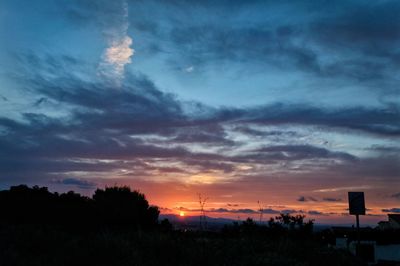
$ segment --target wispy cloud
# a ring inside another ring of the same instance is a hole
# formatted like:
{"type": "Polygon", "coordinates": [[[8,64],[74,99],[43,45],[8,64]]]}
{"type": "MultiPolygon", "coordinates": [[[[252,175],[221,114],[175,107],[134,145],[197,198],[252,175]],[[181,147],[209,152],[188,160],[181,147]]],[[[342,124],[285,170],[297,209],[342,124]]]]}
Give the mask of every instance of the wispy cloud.
{"type": "Polygon", "coordinates": [[[312,192],[319,192],[323,193],[330,192],[347,191],[352,190],[364,190],[371,189],[371,186],[365,185],[361,185],[363,186],[356,186],[342,187],[338,187],[328,188],[315,190],[312,192]]]}
{"type": "Polygon", "coordinates": [[[105,31],[107,38],[108,47],[105,50],[102,56],[102,60],[99,66],[99,74],[108,80],[112,82],[115,86],[120,87],[122,80],[124,77],[125,66],[131,62],[131,58],[134,54],[134,50],[131,46],[133,42],[127,31],[129,26],[128,17],[128,5],[126,1],[121,2],[121,11],[120,18],[115,21],[119,24],[117,25],[108,25],[108,27],[105,31]]]}

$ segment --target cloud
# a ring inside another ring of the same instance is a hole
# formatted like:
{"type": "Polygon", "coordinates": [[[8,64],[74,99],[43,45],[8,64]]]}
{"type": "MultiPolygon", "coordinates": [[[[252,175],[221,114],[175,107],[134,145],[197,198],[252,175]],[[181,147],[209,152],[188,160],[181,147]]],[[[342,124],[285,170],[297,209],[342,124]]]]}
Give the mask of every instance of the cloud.
{"type": "Polygon", "coordinates": [[[400,192],[398,193],[396,193],[389,196],[396,199],[400,199],[400,192]]]}
{"type": "Polygon", "coordinates": [[[250,71],[259,72],[271,69],[286,74],[304,75],[307,80],[318,80],[318,88],[323,83],[331,85],[322,87],[324,91],[337,90],[344,86],[348,88],[348,84],[357,86],[361,89],[375,92],[382,96],[386,94],[398,95],[395,78],[396,70],[400,63],[400,54],[398,50],[400,20],[397,16],[400,6],[396,1],[383,1],[365,4],[358,1],[348,1],[335,5],[322,5],[318,2],[300,1],[295,2],[283,1],[278,3],[270,1],[250,1],[246,3],[239,1],[227,4],[223,0],[216,3],[203,0],[201,4],[191,1],[168,1],[168,3],[157,3],[157,11],[139,2],[132,3],[139,12],[130,18],[132,27],[138,29],[140,33],[150,37],[147,46],[150,53],[166,55],[174,69],[182,70],[182,66],[196,65],[196,69],[212,69],[224,66],[234,66],[241,69],[237,72],[250,71]],[[270,12],[275,15],[268,20],[258,19],[261,15],[270,12]],[[247,17],[248,13],[254,14],[254,18],[250,18],[251,23],[246,23],[240,18],[247,17]],[[168,52],[161,49],[163,43],[169,43],[168,52]],[[221,16],[210,16],[210,11],[221,16]],[[286,14],[293,14],[288,20],[286,14]],[[219,17],[229,17],[226,21],[219,17]],[[174,20],[167,19],[174,16],[174,20]]]}
{"type": "MultiPolygon", "coordinates": [[[[54,117],[51,113],[42,113],[30,110],[15,117],[0,117],[0,173],[4,182],[18,183],[28,175],[43,182],[56,178],[66,178],[73,176],[84,178],[146,179],[151,178],[164,181],[173,179],[184,184],[190,176],[205,174],[212,177],[219,183],[225,183],[237,189],[249,182],[253,186],[268,189],[265,184],[282,184],[276,177],[296,178],[298,184],[314,186],[306,188],[322,192],[341,191],[353,188],[373,189],[375,182],[394,184],[399,176],[399,158],[396,153],[384,154],[377,153],[367,157],[355,155],[345,147],[334,147],[318,143],[292,128],[316,128],[321,132],[335,132],[365,136],[369,138],[394,139],[398,138],[398,108],[372,108],[359,107],[331,109],[307,105],[294,105],[276,104],[252,107],[212,107],[195,102],[184,102],[172,94],[161,91],[148,76],[126,73],[126,81],[123,85],[123,90],[112,90],[110,85],[102,82],[89,81],[70,74],[79,61],[63,57],[48,59],[38,55],[29,60],[21,59],[22,55],[18,58],[30,72],[23,72],[19,81],[27,89],[23,91],[35,96],[32,105],[39,100],[44,109],[48,103],[57,103],[63,115],[54,117]],[[46,67],[58,75],[53,79],[42,75],[46,67]],[[271,141],[270,137],[280,137],[280,142],[271,141]],[[186,109],[195,110],[201,109],[201,115],[186,109]]],[[[253,191],[249,186],[246,191],[253,191]]]]}
{"type": "Polygon", "coordinates": [[[318,200],[310,196],[299,196],[299,199],[298,197],[297,201],[302,202],[306,202],[310,201],[317,202],[318,200]]]}
{"type": "Polygon", "coordinates": [[[343,200],[339,198],[334,198],[326,197],[322,199],[323,201],[330,202],[338,202],[343,200]]]}
{"type": "Polygon", "coordinates": [[[372,108],[358,107],[334,109],[327,109],[303,104],[297,105],[274,104],[266,106],[256,107],[243,114],[241,118],[259,124],[264,124],[277,125],[286,123],[300,125],[314,125],[327,126],[332,128],[345,129],[349,129],[377,135],[398,137],[400,134],[400,123],[398,119],[400,112],[400,107],[387,106],[383,108],[372,108]]]}
{"type": "Polygon", "coordinates": [[[217,209],[208,209],[207,212],[227,213],[231,213],[240,214],[240,213],[245,214],[254,214],[258,212],[252,209],[233,209],[219,208],[217,209]]]}
{"type": "Polygon", "coordinates": [[[189,73],[193,72],[195,68],[193,67],[195,66],[190,65],[192,66],[189,66],[185,68],[184,69],[185,72],[189,73]]]}
{"type": "Polygon", "coordinates": [[[0,95],[0,99],[4,101],[8,101],[8,99],[2,95],[0,95]]]}
{"type": "Polygon", "coordinates": [[[346,160],[353,160],[357,158],[350,154],[342,152],[333,152],[326,149],[313,146],[309,145],[277,145],[275,146],[269,146],[260,148],[256,150],[256,152],[268,154],[272,155],[283,160],[287,159],[288,160],[294,160],[312,158],[334,158],[346,160]]]}
{"type": "Polygon", "coordinates": [[[260,130],[252,128],[251,127],[250,125],[248,126],[241,125],[234,128],[233,129],[233,130],[253,137],[275,137],[279,138],[279,137],[283,138],[292,137],[300,137],[300,134],[294,131],[276,130],[267,130],[269,131],[260,130]]]}
{"type": "Polygon", "coordinates": [[[299,210],[301,211],[297,210],[291,209],[284,209],[286,210],[281,210],[280,213],[288,214],[297,213],[301,213],[304,211],[299,210]]]}
{"type": "MultiPolygon", "coordinates": [[[[307,211],[290,209],[286,209],[280,210],[268,208],[269,209],[263,209],[262,213],[265,214],[279,214],[283,213],[285,214],[302,213],[306,213],[310,215],[319,216],[324,216],[329,215],[329,214],[318,211],[313,210],[307,211]]],[[[248,209],[249,208],[243,209],[234,209],[218,208],[216,209],[212,208],[207,210],[207,212],[224,213],[245,214],[260,214],[260,210],[248,209]]]]}
{"type": "MultiPolygon", "coordinates": [[[[205,210],[206,212],[223,213],[244,214],[260,214],[260,211],[258,210],[247,208],[232,209],[222,208],[210,208],[205,210]]],[[[263,209],[262,213],[265,214],[271,214],[290,213],[295,213],[299,211],[288,209],[282,210],[267,208],[268,209],[263,209]]],[[[178,209],[188,211],[192,211],[196,212],[200,210],[198,209],[191,209],[179,207],[178,209]]]]}
{"type": "Polygon", "coordinates": [[[317,216],[328,216],[329,214],[318,211],[312,210],[308,211],[307,210],[307,214],[317,216]]]}
{"type": "Polygon", "coordinates": [[[96,183],[81,179],[73,178],[64,178],[66,179],[57,180],[53,180],[53,183],[57,184],[68,185],[76,186],[82,189],[92,189],[96,187],[96,183]]]}
{"type": "Polygon", "coordinates": [[[105,25],[105,34],[107,39],[108,45],[102,57],[102,61],[99,66],[99,73],[119,88],[124,77],[124,72],[125,66],[131,62],[131,58],[134,53],[134,49],[131,48],[132,43],[132,39],[127,33],[129,25],[128,18],[128,4],[125,0],[121,0],[117,1],[115,5],[119,6],[120,11],[111,16],[120,16],[113,19],[109,19],[109,25],[105,25]]]}
{"type": "Polygon", "coordinates": [[[393,208],[389,209],[382,209],[382,212],[389,213],[400,213],[400,208],[393,208]]]}
{"type": "Polygon", "coordinates": [[[131,63],[131,58],[134,54],[134,50],[130,47],[132,44],[132,40],[129,36],[125,36],[121,39],[115,40],[112,41],[111,46],[107,48],[103,56],[104,64],[102,67],[105,75],[110,75],[110,77],[114,77],[120,79],[124,76],[124,69],[125,65],[131,63]]]}
{"type": "Polygon", "coordinates": [[[360,185],[360,186],[342,187],[338,187],[326,188],[314,190],[313,192],[318,192],[322,193],[331,192],[345,191],[364,190],[371,189],[371,186],[365,185],[360,185]]]}

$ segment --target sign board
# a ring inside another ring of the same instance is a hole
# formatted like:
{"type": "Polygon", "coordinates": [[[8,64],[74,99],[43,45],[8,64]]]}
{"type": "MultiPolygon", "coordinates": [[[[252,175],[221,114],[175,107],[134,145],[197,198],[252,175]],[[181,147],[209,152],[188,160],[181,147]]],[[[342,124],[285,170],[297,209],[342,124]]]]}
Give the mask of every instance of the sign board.
{"type": "Polygon", "coordinates": [[[365,215],[365,205],[364,192],[348,192],[349,207],[349,211],[351,215],[365,215]]]}

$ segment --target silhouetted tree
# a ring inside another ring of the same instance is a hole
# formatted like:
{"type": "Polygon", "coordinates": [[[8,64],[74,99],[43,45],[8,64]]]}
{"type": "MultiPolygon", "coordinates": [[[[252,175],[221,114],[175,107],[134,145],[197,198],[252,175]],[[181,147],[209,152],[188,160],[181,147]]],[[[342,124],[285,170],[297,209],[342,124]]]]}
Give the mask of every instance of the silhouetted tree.
{"type": "Polygon", "coordinates": [[[137,191],[131,191],[130,187],[124,186],[121,187],[115,186],[113,187],[107,187],[104,189],[97,189],[93,196],[94,203],[98,212],[100,221],[109,224],[116,224],[135,225],[140,228],[146,227],[147,228],[157,225],[159,212],[158,207],[153,206],[149,206],[149,204],[145,197],[145,195],[137,191]]]}
{"type": "Polygon", "coordinates": [[[52,211],[56,209],[58,194],[50,193],[46,187],[41,188],[37,186],[30,188],[25,185],[20,185],[18,186],[13,186],[8,190],[0,191],[0,209],[3,215],[1,220],[2,222],[23,223],[40,223],[54,221],[57,216],[52,211]]]}

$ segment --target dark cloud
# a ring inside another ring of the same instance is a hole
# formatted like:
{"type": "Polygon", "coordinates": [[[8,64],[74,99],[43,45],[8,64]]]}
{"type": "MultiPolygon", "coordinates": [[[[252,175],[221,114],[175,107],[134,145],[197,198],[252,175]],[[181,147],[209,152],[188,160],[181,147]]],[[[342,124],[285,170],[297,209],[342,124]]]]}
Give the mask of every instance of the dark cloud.
{"type": "Polygon", "coordinates": [[[396,147],[392,146],[391,147],[387,146],[378,145],[374,145],[369,148],[366,149],[368,150],[378,152],[384,154],[400,154],[400,147],[396,147]]]}
{"type": "Polygon", "coordinates": [[[282,212],[283,213],[287,213],[288,211],[289,210],[285,210],[281,211],[269,208],[265,208],[267,209],[263,209],[262,212],[262,213],[267,214],[278,214],[282,212]]]}
{"type": "MultiPolygon", "coordinates": [[[[332,4],[304,1],[283,1],[279,3],[266,1],[237,1],[227,4],[223,1],[204,1],[200,3],[191,1],[168,1],[168,3],[157,2],[150,5],[139,2],[131,2],[131,27],[154,37],[146,46],[156,53],[162,52],[168,56],[168,61],[172,63],[174,69],[181,69],[182,65],[195,64],[197,68],[241,62],[242,63],[250,62],[253,66],[278,68],[282,71],[299,71],[313,74],[318,77],[354,80],[372,85],[363,87],[399,94],[387,84],[389,80],[393,81],[393,73],[400,62],[400,54],[396,48],[399,42],[399,34],[400,20],[397,15],[400,7],[396,1],[387,1],[376,3],[361,3],[357,0],[332,4]],[[254,20],[246,21],[218,18],[240,18],[250,13],[254,14],[254,20]],[[272,11],[276,19],[263,20],[256,18],[272,11]],[[168,44],[169,50],[164,52],[160,47],[159,42],[168,44]],[[288,13],[293,14],[289,19],[285,19],[288,13]],[[305,19],[303,14],[309,14],[305,19]]],[[[246,65],[247,71],[250,65],[246,65]]]]}
{"type": "Polygon", "coordinates": [[[280,145],[278,146],[270,146],[261,148],[256,150],[260,155],[264,153],[273,155],[277,159],[286,160],[284,159],[291,160],[295,160],[317,158],[336,158],[346,160],[353,160],[357,158],[347,153],[339,152],[333,152],[323,148],[320,148],[309,145],[280,145]]]}
{"type": "Polygon", "coordinates": [[[400,134],[400,123],[398,118],[400,115],[400,106],[394,108],[390,106],[382,109],[369,109],[362,107],[347,108],[332,110],[303,105],[292,105],[276,104],[268,106],[256,108],[248,111],[246,118],[250,121],[260,124],[268,124],[272,125],[287,124],[320,125],[335,128],[350,129],[378,135],[398,137],[400,134]]]}
{"type": "Polygon", "coordinates": [[[233,209],[220,208],[216,209],[210,209],[206,211],[210,212],[227,213],[236,213],[249,214],[253,214],[260,213],[255,210],[251,209],[233,209]]]}
{"type": "Polygon", "coordinates": [[[67,186],[73,185],[71,186],[76,186],[82,189],[91,189],[95,188],[97,184],[95,182],[91,182],[87,180],[80,179],[74,178],[64,178],[66,179],[58,180],[57,180],[52,181],[56,184],[69,185],[67,186]]]}
{"type": "Polygon", "coordinates": [[[400,19],[397,15],[400,10],[400,4],[396,1],[387,1],[379,3],[373,3],[365,4],[354,1],[344,10],[339,10],[335,16],[313,23],[315,34],[328,45],[337,47],[338,45],[349,46],[352,48],[362,46],[368,46],[364,48],[375,48],[370,50],[372,51],[381,48],[379,45],[390,44],[399,40],[400,19]]]}
{"type": "Polygon", "coordinates": [[[382,209],[382,212],[389,213],[400,213],[400,208],[393,208],[389,209],[382,209]]]}
{"type": "Polygon", "coordinates": [[[5,97],[1,95],[0,94],[0,99],[2,99],[3,101],[7,101],[9,100],[5,97]]]}
{"type": "Polygon", "coordinates": [[[399,199],[400,201],[400,192],[398,193],[396,193],[389,196],[396,199],[399,199]]]}
{"type": "Polygon", "coordinates": [[[326,197],[322,199],[323,201],[330,202],[339,202],[343,200],[339,198],[334,198],[326,197]]]}
{"type": "Polygon", "coordinates": [[[383,181],[387,181],[394,180],[398,179],[400,171],[400,166],[399,164],[400,160],[400,156],[384,156],[380,157],[369,157],[358,160],[352,163],[337,165],[331,169],[333,171],[350,176],[355,179],[359,178],[363,176],[368,178],[381,177],[383,181]]]}
{"type": "Polygon", "coordinates": [[[266,106],[242,108],[227,107],[213,108],[196,102],[184,103],[174,95],[160,91],[148,77],[140,74],[127,74],[126,81],[121,89],[116,89],[108,84],[85,81],[71,74],[67,69],[73,69],[77,61],[72,58],[60,57],[48,59],[44,56],[27,56],[19,55],[19,59],[29,71],[20,73],[19,82],[28,88],[27,92],[35,95],[37,106],[53,102],[64,106],[65,112],[62,117],[51,117],[42,113],[22,113],[22,119],[14,119],[10,117],[0,117],[0,124],[3,136],[0,140],[1,174],[6,175],[22,176],[28,174],[46,177],[74,172],[109,172],[124,169],[132,176],[149,176],[156,171],[160,173],[190,173],[219,171],[232,174],[238,169],[236,164],[245,163],[269,164],[274,165],[303,160],[327,160],[340,159],[341,165],[326,163],[304,164],[302,170],[314,171],[322,167],[327,170],[357,177],[377,175],[392,178],[398,177],[399,169],[397,155],[369,158],[358,158],[347,152],[332,151],[324,147],[288,144],[276,145],[266,145],[239,153],[231,152],[243,144],[232,139],[228,128],[233,128],[231,132],[239,132],[250,135],[279,137],[283,140],[299,136],[297,132],[274,130],[264,131],[253,129],[252,126],[272,126],[287,125],[316,126],[331,130],[343,130],[394,138],[400,135],[399,113],[400,107],[391,106],[386,109],[370,109],[358,107],[335,110],[304,105],[294,105],[276,104],[266,106]],[[47,68],[57,72],[57,78],[51,79],[44,77],[42,71],[47,68]],[[202,110],[201,114],[186,111],[184,105],[193,106],[193,110],[202,110]],[[160,163],[178,163],[173,167],[156,165],[160,163]],[[205,148],[207,152],[194,149],[193,144],[205,148]]]}
{"type": "MultiPolygon", "coordinates": [[[[260,214],[260,211],[258,210],[247,208],[232,209],[222,208],[211,208],[204,211],[208,212],[223,213],[244,214],[260,214]]],[[[299,211],[286,209],[284,210],[280,210],[268,208],[267,209],[263,209],[262,213],[265,214],[271,214],[290,213],[295,213],[299,211]]],[[[189,209],[180,207],[179,209],[181,210],[188,211],[200,211],[197,209],[189,209]]]]}
{"type": "Polygon", "coordinates": [[[207,125],[203,125],[192,127],[187,127],[180,129],[175,137],[170,141],[180,143],[201,143],[209,145],[233,146],[237,144],[233,141],[228,139],[227,134],[221,126],[222,125],[214,124],[209,125],[205,124],[207,125]]]}
{"type": "Polygon", "coordinates": [[[291,209],[284,209],[286,210],[281,210],[280,213],[288,214],[297,213],[301,213],[304,211],[299,210],[301,211],[297,210],[291,209]]]}
{"type": "Polygon", "coordinates": [[[276,139],[281,139],[293,137],[298,137],[301,135],[300,134],[294,131],[286,131],[274,130],[264,131],[251,128],[251,127],[241,125],[236,127],[232,130],[251,136],[256,137],[272,137],[276,139]]]}
{"type": "MultiPolygon", "coordinates": [[[[400,63],[400,53],[398,52],[400,20],[398,16],[400,6],[397,1],[385,1],[364,3],[359,1],[349,1],[337,3],[325,3],[305,1],[235,1],[234,3],[225,1],[144,1],[129,1],[130,27],[133,32],[145,37],[146,41],[139,47],[140,51],[152,54],[163,53],[176,70],[190,64],[197,68],[241,62],[251,62],[251,66],[263,69],[267,66],[287,72],[298,71],[336,81],[351,80],[364,83],[363,89],[381,90],[398,95],[398,90],[392,87],[396,82],[394,75],[400,63]],[[241,20],[249,14],[253,14],[253,19],[241,20]],[[270,13],[274,13],[270,19],[261,19],[270,13]],[[292,15],[287,20],[287,13],[292,15]]],[[[62,12],[70,22],[79,26],[97,24],[101,29],[106,25],[120,25],[123,18],[121,10],[122,1],[85,1],[61,1],[62,12]]],[[[242,64],[247,71],[250,65],[242,64]]]]}
{"type": "Polygon", "coordinates": [[[306,214],[317,216],[325,216],[330,215],[319,211],[311,210],[306,212],[308,213],[306,214]]]}
{"type": "MultiPolygon", "coordinates": [[[[330,109],[307,105],[298,105],[276,104],[247,108],[224,108],[215,109],[205,106],[200,107],[209,115],[200,118],[191,117],[183,111],[182,103],[174,95],[161,92],[147,76],[128,74],[126,84],[123,90],[117,90],[104,84],[86,82],[75,77],[69,76],[68,71],[58,69],[60,77],[66,76],[69,78],[59,78],[52,80],[42,78],[36,74],[26,81],[33,92],[43,94],[43,100],[47,98],[54,101],[79,107],[72,118],[77,123],[92,125],[96,128],[109,129],[123,129],[127,133],[144,133],[149,132],[166,134],[170,131],[180,130],[175,137],[176,141],[185,142],[194,141],[227,144],[234,144],[226,138],[226,134],[218,123],[239,123],[238,130],[250,134],[260,134],[262,133],[244,126],[249,123],[255,123],[259,125],[278,125],[287,124],[323,126],[345,130],[349,129],[389,137],[396,137],[400,135],[400,106],[392,104],[382,108],[376,109],[361,107],[330,109]]],[[[30,64],[31,69],[41,69],[43,59],[36,57],[30,64]]],[[[272,131],[263,133],[267,135],[296,134],[293,132],[285,132],[272,131]]],[[[67,60],[59,59],[63,61],[62,65],[68,65],[67,60]]]]}
{"type": "Polygon", "coordinates": [[[312,201],[314,202],[319,201],[313,197],[309,196],[299,196],[299,199],[298,197],[297,201],[301,202],[305,202],[312,201]]]}
{"type": "MultiPolygon", "coordinates": [[[[269,209],[263,209],[262,213],[265,214],[279,214],[283,213],[286,214],[301,213],[305,213],[310,215],[319,216],[323,216],[330,215],[325,213],[313,210],[308,211],[289,209],[279,210],[273,209],[267,208],[269,209]]],[[[226,213],[245,214],[260,214],[260,210],[248,209],[233,209],[220,208],[216,209],[210,209],[206,211],[211,212],[226,213]]]]}
{"type": "Polygon", "coordinates": [[[288,67],[292,69],[298,68],[307,71],[319,72],[319,66],[316,53],[308,47],[296,45],[287,38],[281,39],[281,35],[278,36],[271,30],[269,25],[250,27],[222,27],[218,25],[209,24],[200,26],[176,27],[171,30],[169,38],[175,45],[180,47],[180,54],[185,63],[189,62],[197,66],[213,63],[230,62],[237,61],[244,62],[255,61],[259,63],[274,65],[281,68],[288,67]]]}

